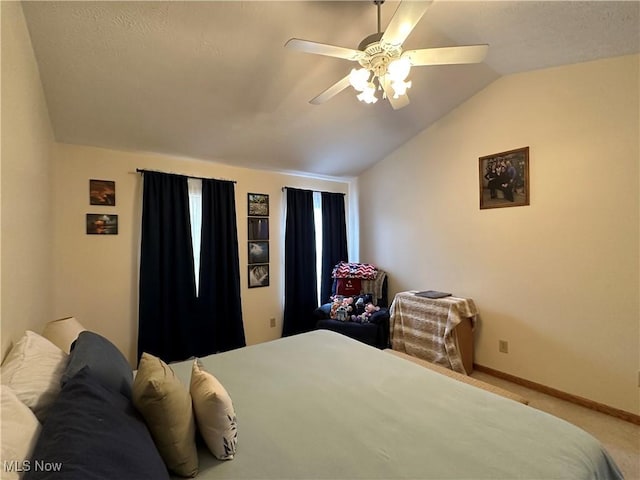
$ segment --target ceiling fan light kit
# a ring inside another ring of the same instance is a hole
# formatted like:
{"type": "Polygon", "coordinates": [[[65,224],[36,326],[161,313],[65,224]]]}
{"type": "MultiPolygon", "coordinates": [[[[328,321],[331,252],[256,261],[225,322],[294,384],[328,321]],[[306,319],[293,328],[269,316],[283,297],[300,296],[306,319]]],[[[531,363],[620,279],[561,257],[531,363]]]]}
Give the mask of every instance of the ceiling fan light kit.
{"type": "Polygon", "coordinates": [[[378,10],[378,32],[370,35],[361,42],[357,50],[293,38],[286,43],[285,47],[309,53],[334,57],[358,62],[362,68],[353,68],[348,75],[311,100],[312,105],[324,103],[350,85],[358,92],[357,99],[368,104],[377,103],[376,92],[381,91],[382,98],[388,99],[392,107],[397,110],[409,104],[407,91],[412,85],[412,81],[406,81],[412,66],[478,63],[486,56],[488,45],[477,45],[402,51],[402,45],[431,3],[431,0],[401,2],[384,32],[380,31],[380,6],[385,0],[373,0],[378,10]]]}

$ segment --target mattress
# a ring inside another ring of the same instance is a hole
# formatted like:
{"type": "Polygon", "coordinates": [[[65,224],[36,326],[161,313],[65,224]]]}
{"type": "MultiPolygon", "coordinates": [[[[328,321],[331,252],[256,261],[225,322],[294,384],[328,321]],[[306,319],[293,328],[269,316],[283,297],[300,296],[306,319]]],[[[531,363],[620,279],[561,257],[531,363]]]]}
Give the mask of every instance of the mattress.
{"type": "MultiPolygon", "coordinates": [[[[202,447],[199,452],[200,466],[199,479],[509,479],[523,478],[622,479],[620,471],[599,442],[588,433],[567,422],[517,402],[457,381],[331,331],[319,330],[202,358],[205,368],[216,376],[227,389],[233,401],[238,420],[238,444],[235,459],[219,462],[202,447]]],[[[171,365],[186,386],[189,382],[191,361],[171,365]]]]}

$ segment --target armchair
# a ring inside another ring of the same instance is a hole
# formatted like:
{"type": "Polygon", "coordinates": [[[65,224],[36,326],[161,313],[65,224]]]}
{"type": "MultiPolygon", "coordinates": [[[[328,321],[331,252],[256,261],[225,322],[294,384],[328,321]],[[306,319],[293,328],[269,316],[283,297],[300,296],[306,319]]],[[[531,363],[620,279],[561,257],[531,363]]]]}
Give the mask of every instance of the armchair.
{"type": "Polygon", "coordinates": [[[317,308],[314,313],[317,320],[316,325],[316,329],[325,329],[334,331],[345,335],[362,342],[381,349],[389,348],[389,326],[390,316],[387,308],[382,308],[371,315],[368,323],[360,323],[353,321],[344,321],[335,319],[331,319],[329,315],[331,304],[328,303],[317,308]]]}
{"type": "MultiPolygon", "coordinates": [[[[332,303],[326,303],[317,308],[314,312],[317,329],[326,329],[340,333],[362,342],[381,349],[389,348],[390,315],[388,310],[387,289],[387,280],[385,272],[378,270],[378,274],[375,280],[363,281],[362,288],[373,293],[353,296],[355,305],[360,297],[363,305],[370,302],[380,307],[377,311],[371,314],[366,323],[362,323],[355,321],[345,321],[331,318],[331,309],[332,303]]],[[[333,282],[332,295],[336,295],[337,287],[337,281],[333,282]]],[[[361,309],[350,312],[354,315],[362,313],[361,309]]]]}

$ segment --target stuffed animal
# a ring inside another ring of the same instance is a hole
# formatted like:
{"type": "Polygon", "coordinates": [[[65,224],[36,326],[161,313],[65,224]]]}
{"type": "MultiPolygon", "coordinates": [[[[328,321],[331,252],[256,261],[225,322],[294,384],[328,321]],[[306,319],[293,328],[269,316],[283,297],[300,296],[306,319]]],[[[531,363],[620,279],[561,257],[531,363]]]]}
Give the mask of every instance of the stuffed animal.
{"type": "Polygon", "coordinates": [[[330,310],[330,318],[332,319],[336,319],[337,317],[337,311],[339,307],[340,307],[342,303],[343,297],[338,295],[334,295],[336,296],[331,297],[332,302],[330,310]]]}
{"type": "Polygon", "coordinates": [[[364,309],[364,313],[356,316],[352,316],[352,320],[359,323],[369,323],[371,315],[376,312],[380,310],[380,307],[374,305],[374,304],[370,302],[365,305],[364,309]]]}
{"type": "Polygon", "coordinates": [[[332,305],[330,311],[330,318],[345,321],[349,320],[352,309],[352,305],[354,301],[352,297],[345,297],[337,295],[333,297],[332,305]]]}

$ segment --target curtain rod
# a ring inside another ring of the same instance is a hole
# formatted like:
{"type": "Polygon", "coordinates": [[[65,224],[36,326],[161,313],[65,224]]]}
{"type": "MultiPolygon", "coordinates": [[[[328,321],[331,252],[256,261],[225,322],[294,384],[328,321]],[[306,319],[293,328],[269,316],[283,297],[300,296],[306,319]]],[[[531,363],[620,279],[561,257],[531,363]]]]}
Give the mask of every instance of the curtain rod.
{"type": "Polygon", "coordinates": [[[293,187],[283,186],[281,189],[284,193],[285,189],[292,189],[297,190],[310,191],[320,193],[336,193],[340,194],[344,196],[346,195],[346,193],[338,192],[320,191],[316,190],[302,189],[295,187],[293,187]]]}
{"type": "MultiPolygon", "coordinates": [[[[210,180],[229,181],[237,185],[237,180],[231,180],[222,178],[202,177],[197,176],[187,175],[171,172],[165,172],[157,170],[141,169],[137,168],[135,173],[142,173],[146,172],[161,173],[174,175],[181,176],[194,179],[205,180],[210,180]]],[[[133,173],[135,172],[130,172],[133,173]]]]}

